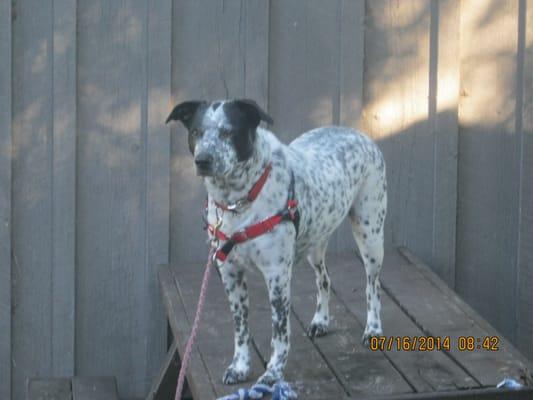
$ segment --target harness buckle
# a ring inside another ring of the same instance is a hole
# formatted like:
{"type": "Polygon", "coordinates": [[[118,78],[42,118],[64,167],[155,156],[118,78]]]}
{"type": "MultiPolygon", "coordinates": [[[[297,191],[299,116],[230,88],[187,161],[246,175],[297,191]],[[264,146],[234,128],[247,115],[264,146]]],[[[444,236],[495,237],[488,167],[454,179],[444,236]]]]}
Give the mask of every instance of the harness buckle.
{"type": "Polygon", "coordinates": [[[244,199],[237,200],[235,203],[227,205],[225,207],[226,210],[234,212],[237,212],[237,210],[245,206],[248,201],[246,198],[242,198],[244,199]]]}

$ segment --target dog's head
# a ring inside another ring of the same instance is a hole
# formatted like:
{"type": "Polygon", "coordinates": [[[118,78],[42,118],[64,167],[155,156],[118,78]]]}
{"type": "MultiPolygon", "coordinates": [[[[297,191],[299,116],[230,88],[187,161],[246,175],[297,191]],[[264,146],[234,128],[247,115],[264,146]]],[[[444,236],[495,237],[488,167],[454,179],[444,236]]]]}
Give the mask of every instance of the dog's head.
{"type": "Polygon", "coordinates": [[[261,109],[253,100],[242,99],[238,100],[218,101],[210,103],[203,101],[188,101],[178,104],[169,115],[166,122],[173,120],[180,120],[188,130],[188,138],[189,148],[194,157],[198,175],[204,176],[223,177],[227,175],[240,165],[252,157],[257,134],[256,130],[261,120],[273,124],[272,118],[261,109]]]}

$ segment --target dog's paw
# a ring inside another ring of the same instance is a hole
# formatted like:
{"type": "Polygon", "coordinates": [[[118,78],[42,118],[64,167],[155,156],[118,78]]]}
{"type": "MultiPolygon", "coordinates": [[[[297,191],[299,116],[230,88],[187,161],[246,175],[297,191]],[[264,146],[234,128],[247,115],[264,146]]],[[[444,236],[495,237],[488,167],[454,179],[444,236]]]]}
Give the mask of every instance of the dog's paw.
{"type": "Polygon", "coordinates": [[[370,347],[370,342],[372,337],[376,337],[383,336],[383,334],[381,330],[379,331],[366,331],[365,329],[365,332],[362,337],[362,345],[365,347],[370,347]]]}
{"type": "Polygon", "coordinates": [[[270,386],[274,385],[278,381],[283,379],[282,375],[281,374],[277,374],[271,371],[267,370],[257,381],[256,383],[259,384],[270,386]]]}
{"type": "Polygon", "coordinates": [[[226,370],[223,376],[223,383],[227,385],[231,385],[246,381],[248,377],[249,370],[240,370],[235,367],[231,364],[226,370]]]}
{"type": "Polygon", "coordinates": [[[312,321],[307,330],[307,335],[312,339],[316,337],[320,337],[326,335],[328,331],[328,325],[324,323],[313,322],[312,321]]]}

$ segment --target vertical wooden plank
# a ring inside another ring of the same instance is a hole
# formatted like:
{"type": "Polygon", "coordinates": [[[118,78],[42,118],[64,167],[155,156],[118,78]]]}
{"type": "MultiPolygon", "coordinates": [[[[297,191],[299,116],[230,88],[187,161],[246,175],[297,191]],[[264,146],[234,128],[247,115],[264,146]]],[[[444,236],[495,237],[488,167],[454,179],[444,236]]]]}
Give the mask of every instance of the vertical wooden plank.
{"type": "Polygon", "coordinates": [[[522,70],[523,74],[518,84],[523,86],[523,112],[521,162],[521,187],[520,220],[518,274],[517,291],[518,310],[517,343],[519,347],[529,358],[533,360],[533,316],[531,311],[533,307],[533,247],[533,5],[531,1],[520,0],[521,21],[523,25],[522,36],[523,66],[522,70]]]}
{"type": "MultiPolygon", "coordinates": [[[[363,98],[364,52],[365,10],[365,1],[340,0],[338,12],[340,21],[338,61],[339,74],[338,78],[339,94],[339,113],[338,124],[354,128],[359,128],[362,114],[363,98]]],[[[335,248],[331,244],[328,250],[341,253],[354,248],[355,244],[349,223],[346,219],[341,226],[335,233],[335,248]]]]}
{"type": "Polygon", "coordinates": [[[353,128],[358,128],[360,122],[363,104],[364,47],[365,15],[365,2],[361,1],[341,0],[339,12],[340,14],[340,33],[339,66],[339,89],[340,95],[339,114],[339,124],[353,128]]]}
{"type": "Polygon", "coordinates": [[[78,77],[77,216],[76,331],[76,373],[82,375],[116,375],[121,395],[125,397],[139,397],[145,394],[147,387],[147,329],[150,295],[146,287],[147,237],[146,227],[147,178],[147,138],[142,131],[148,120],[146,109],[147,83],[146,74],[148,66],[147,53],[148,2],[141,0],[112,2],[101,0],[89,2],[79,2],[77,7],[78,27],[78,77]]]}
{"type": "Polygon", "coordinates": [[[51,310],[52,276],[52,166],[53,88],[52,83],[53,69],[53,17],[52,0],[37,2],[16,2],[14,10],[16,17],[13,22],[13,108],[12,219],[12,250],[13,254],[12,277],[12,308],[12,398],[23,399],[26,377],[46,375],[51,371],[52,359],[52,314],[51,310]]]}
{"type": "MultiPolygon", "coordinates": [[[[356,127],[361,112],[364,39],[364,2],[338,0],[329,2],[317,1],[294,1],[288,2],[273,0],[271,8],[270,58],[269,69],[269,107],[275,122],[273,130],[286,144],[305,131],[313,128],[335,124],[356,127]]],[[[329,250],[333,253],[355,248],[354,242],[347,222],[330,239],[329,250]]]]}
{"type": "Polygon", "coordinates": [[[273,130],[281,139],[287,143],[306,130],[320,126],[338,123],[339,117],[339,56],[340,2],[306,1],[293,1],[271,0],[270,34],[269,87],[269,105],[271,114],[276,122],[273,130]]]}
{"type": "Polygon", "coordinates": [[[12,181],[11,177],[12,139],[11,119],[12,115],[11,74],[12,61],[11,56],[11,45],[12,41],[11,32],[11,0],[0,0],[0,57],[3,61],[0,71],[0,113],[0,378],[0,398],[11,400],[11,287],[12,283],[11,276],[11,199],[12,181]]]}
{"type": "Polygon", "coordinates": [[[519,178],[519,137],[516,133],[516,93],[518,1],[494,1],[481,3],[469,0],[461,2],[461,94],[459,102],[459,133],[456,288],[465,299],[507,337],[513,338],[515,333],[515,282],[517,270],[517,250],[518,230],[516,212],[518,206],[519,178]]]}
{"type": "Polygon", "coordinates": [[[259,0],[243,1],[245,24],[246,28],[245,37],[245,55],[243,61],[245,68],[244,96],[253,99],[264,108],[268,110],[268,66],[269,44],[269,1],[259,0]]]}
{"type": "Polygon", "coordinates": [[[52,45],[53,71],[53,104],[52,191],[52,302],[51,306],[52,312],[52,365],[51,372],[52,376],[70,376],[74,374],[75,298],[75,222],[76,166],[76,0],[53,0],[53,41],[52,45]]]}
{"type": "Polygon", "coordinates": [[[268,93],[269,111],[275,122],[273,130],[282,141],[288,142],[304,130],[303,123],[306,110],[304,91],[305,85],[305,77],[307,73],[306,52],[306,22],[307,8],[304,2],[298,0],[287,2],[279,0],[271,0],[270,5],[269,64],[268,68],[269,74],[269,89],[268,93]]]}
{"type": "Polygon", "coordinates": [[[145,284],[147,295],[145,310],[146,338],[146,363],[145,382],[147,391],[157,372],[159,367],[165,356],[166,344],[166,321],[156,278],[156,265],[169,262],[169,221],[170,177],[169,173],[170,157],[170,141],[169,128],[164,124],[170,103],[171,75],[171,30],[172,0],[155,0],[147,3],[148,23],[147,36],[147,92],[146,97],[147,119],[143,134],[146,139],[146,217],[145,284]]]}
{"type": "MultiPolygon", "coordinates": [[[[173,103],[191,99],[201,99],[234,98],[246,95],[256,98],[260,104],[266,107],[267,70],[268,4],[263,1],[230,0],[221,2],[195,1],[174,1],[173,13],[172,56],[172,91],[173,103]]],[[[188,148],[185,129],[179,124],[173,124],[172,129],[171,196],[171,262],[176,263],[195,261],[203,262],[207,251],[205,243],[205,233],[202,229],[201,219],[202,211],[201,207],[206,195],[201,179],[195,176],[194,167],[188,148]]]]}
{"type": "Polygon", "coordinates": [[[387,243],[405,244],[431,264],[433,241],[433,221],[434,153],[434,137],[431,133],[428,117],[430,46],[430,21],[431,1],[366,1],[365,66],[364,106],[362,123],[363,129],[380,144],[387,164],[389,207],[385,232],[387,243]]]}
{"type": "Polygon", "coordinates": [[[435,79],[435,91],[430,98],[429,116],[434,137],[433,150],[434,154],[433,205],[433,229],[431,265],[435,272],[452,287],[455,285],[455,266],[457,183],[458,121],[457,113],[458,109],[459,83],[459,26],[460,4],[454,0],[432,0],[431,30],[435,33],[432,38],[430,55],[435,79]]]}

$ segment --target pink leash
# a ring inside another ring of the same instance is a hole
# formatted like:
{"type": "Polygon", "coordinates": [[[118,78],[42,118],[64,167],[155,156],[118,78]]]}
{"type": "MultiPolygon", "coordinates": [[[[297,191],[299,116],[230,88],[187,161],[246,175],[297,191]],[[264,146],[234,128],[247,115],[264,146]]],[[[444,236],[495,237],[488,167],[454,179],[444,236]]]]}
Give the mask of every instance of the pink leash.
{"type": "Polygon", "coordinates": [[[190,335],[188,339],[183,357],[181,362],[181,366],[178,379],[176,392],[175,396],[175,400],[181,400],[181,398],[184,382],[186,369],[189,362],[192,349],[194,343],[197,335],[201,314],[204,307],[209,279],[213,262],[214,248],[212,247],[209,252],[208,259],[205,269],[200,291],[200,293],[195,316],[190,335]]]}

